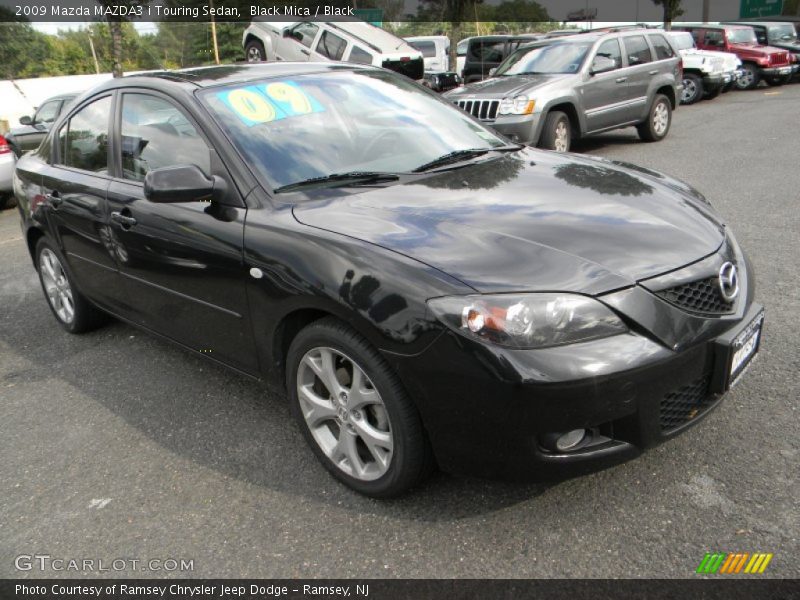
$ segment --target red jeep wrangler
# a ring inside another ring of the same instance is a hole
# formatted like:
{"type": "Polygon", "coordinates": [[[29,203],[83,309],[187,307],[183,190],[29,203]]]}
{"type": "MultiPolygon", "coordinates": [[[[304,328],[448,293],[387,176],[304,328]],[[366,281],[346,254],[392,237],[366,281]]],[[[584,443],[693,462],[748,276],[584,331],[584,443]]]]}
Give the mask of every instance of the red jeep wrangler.
{"type": "Polygon", "coordinates": [[[742,62],[743,73],[736,84],[739,89],[753,89],[763,78],[769,85],[782,85],[790,80],[796,67],[793,63],[793,57],[788,51],[769,46],[761,46],[752,27],[743,25],[679,25],[672,29],[692,32],[698,49],[730,52],[736,54],[742,62]]]}

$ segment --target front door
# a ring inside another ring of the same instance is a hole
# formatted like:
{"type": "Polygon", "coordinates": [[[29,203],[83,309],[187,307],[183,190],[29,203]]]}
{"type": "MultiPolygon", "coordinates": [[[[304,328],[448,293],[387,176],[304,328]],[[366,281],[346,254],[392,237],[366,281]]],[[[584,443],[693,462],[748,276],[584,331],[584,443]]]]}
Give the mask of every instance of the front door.
{"type": "Polygon", "coordinates": [[[111,181],[109,170],[108,135],[113,99],[110,94],[88,103],[75,112],[61,127],[57,135],[52,164],[44,171],[42,181],[48,207],[48,217],[69,268],[79,289],[111,310],[116,310],[119,300],[123,296],[107,225],[107,190],[111,181]]]}
{"type": "Polygon", "coordinates": [[[603,57],[614,61],[616,66],[613,70],[589,75],[587,80],[583,83],[579,92],[583,100],[585,108],[587,132],[598,131],[616,125],[624,120],[628,98],[628,78],[623,69],[621,50],[618,39],[608,39],[601,44],[595,53],[595,57],[603,57]]]}
{"type": "Polygon", "coordinates": [[[293,26],[288,30],[288,34],[279,40],[278,46],[276,50],[277,58],[281,60],[290,61],[309,61],[311,58],[311,50],[314,45],[315,40],[319,31],[319,26],[310,22],[302,22],[293,26]]]}
{"type": "Polygon", "coordinates": [[[235,193],[230,177],[209,147],[196,124],[171,100],[159,95],[127,92],[121,95],[118,113],[120,126],[118,165],[121,177],[115,179],[108,190],[110,227],[118,244],[117,256],[121,276],[129,291],[126,313],[132,320],[204,354],[248,372],[257,372],[257,363],[246,298],[242,249],[246,210],[243,203],[238,207],[206,202],[154,203],[145,198],[143,182],[148,171],[158,168],[193,163],[209,176],[216,175],[228,181],[230,190],[235,193]]]}

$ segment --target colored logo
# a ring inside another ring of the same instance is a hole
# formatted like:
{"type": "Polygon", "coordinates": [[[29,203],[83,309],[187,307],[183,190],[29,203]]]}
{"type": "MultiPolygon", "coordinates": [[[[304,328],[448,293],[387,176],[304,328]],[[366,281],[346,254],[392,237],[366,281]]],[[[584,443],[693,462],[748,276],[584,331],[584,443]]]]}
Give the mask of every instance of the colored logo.
{"type": "Polygon", "coordinates": [[[773,557],[773,553],[723,553],[719,552],[717,553],[706,553],[696,571],[699,574],[760,574],[764,572],[773,557]]]}

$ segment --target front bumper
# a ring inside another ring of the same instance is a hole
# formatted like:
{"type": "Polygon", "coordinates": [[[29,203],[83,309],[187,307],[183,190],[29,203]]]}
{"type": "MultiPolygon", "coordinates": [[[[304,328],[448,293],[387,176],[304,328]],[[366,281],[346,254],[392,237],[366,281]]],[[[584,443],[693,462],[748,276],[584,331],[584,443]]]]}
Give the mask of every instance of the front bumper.
{"type": "Polygon", "coordinates": [[[799,65],[793,64],[791,65],[786,65],[775,67],[760,68],[761,77],[777,77],[790,76],[797,72],[798,67],[799,65]]]}
{"type": "Polygon", "coordinates": [[[535,113],[527,115],[505,115],[499,116],[494,122],[486,122],[485,124],[515,142],[535,146],[538,142],[541,132],[541,126],[543,121],[540,113],[535,113]]]}
{"type": "Polygon", "coordinates": [[[713,334],[693,346],[676,350],[645,335],[634,332],[585,343],[539,350],[517,350],[481,344],[447,330],[427,350],[418,356],[389,358],[411,394],[416,399],[441,469],[452,473],[526,480],[558,480],[602,469],[632,459],[647,449],[674,437],[703,418],[720,403],[726,384],[720,383],[719,366],[729,354],[721,344],[742,329],[764,309],[755,303],[735,318],[717,320],[713,334]],[[592,431],[585,444],[570,452],[561,453],[545,450],[541,441],[549,435],[576,429],[592,431]]]}

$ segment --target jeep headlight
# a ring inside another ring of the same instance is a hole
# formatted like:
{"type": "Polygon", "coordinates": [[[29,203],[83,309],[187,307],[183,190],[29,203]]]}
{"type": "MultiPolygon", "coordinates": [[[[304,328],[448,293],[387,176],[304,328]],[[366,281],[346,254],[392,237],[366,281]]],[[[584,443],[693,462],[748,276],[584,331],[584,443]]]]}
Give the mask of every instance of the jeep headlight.
{"type": "Polygon", "coordinates": [[[587,341],[625,333],[628,329],[618,316],[607,306],[592,298],[575,294],[563,293],[530,293],[525,294],[472,295],[435,298],[428,301],[428,306],[436,317],[447,326],[462,335],[494,344],[521,349],[541,348],[587,341]]]}
{"type": "Polygon", "coordinates": [[[499,114],[508,114],[523,115],[532,114],[535,104],[534,100],[531,99],[524,95],[520,95],[513,98],[508,97],[501,100],[498,110],[499,114]]]}

